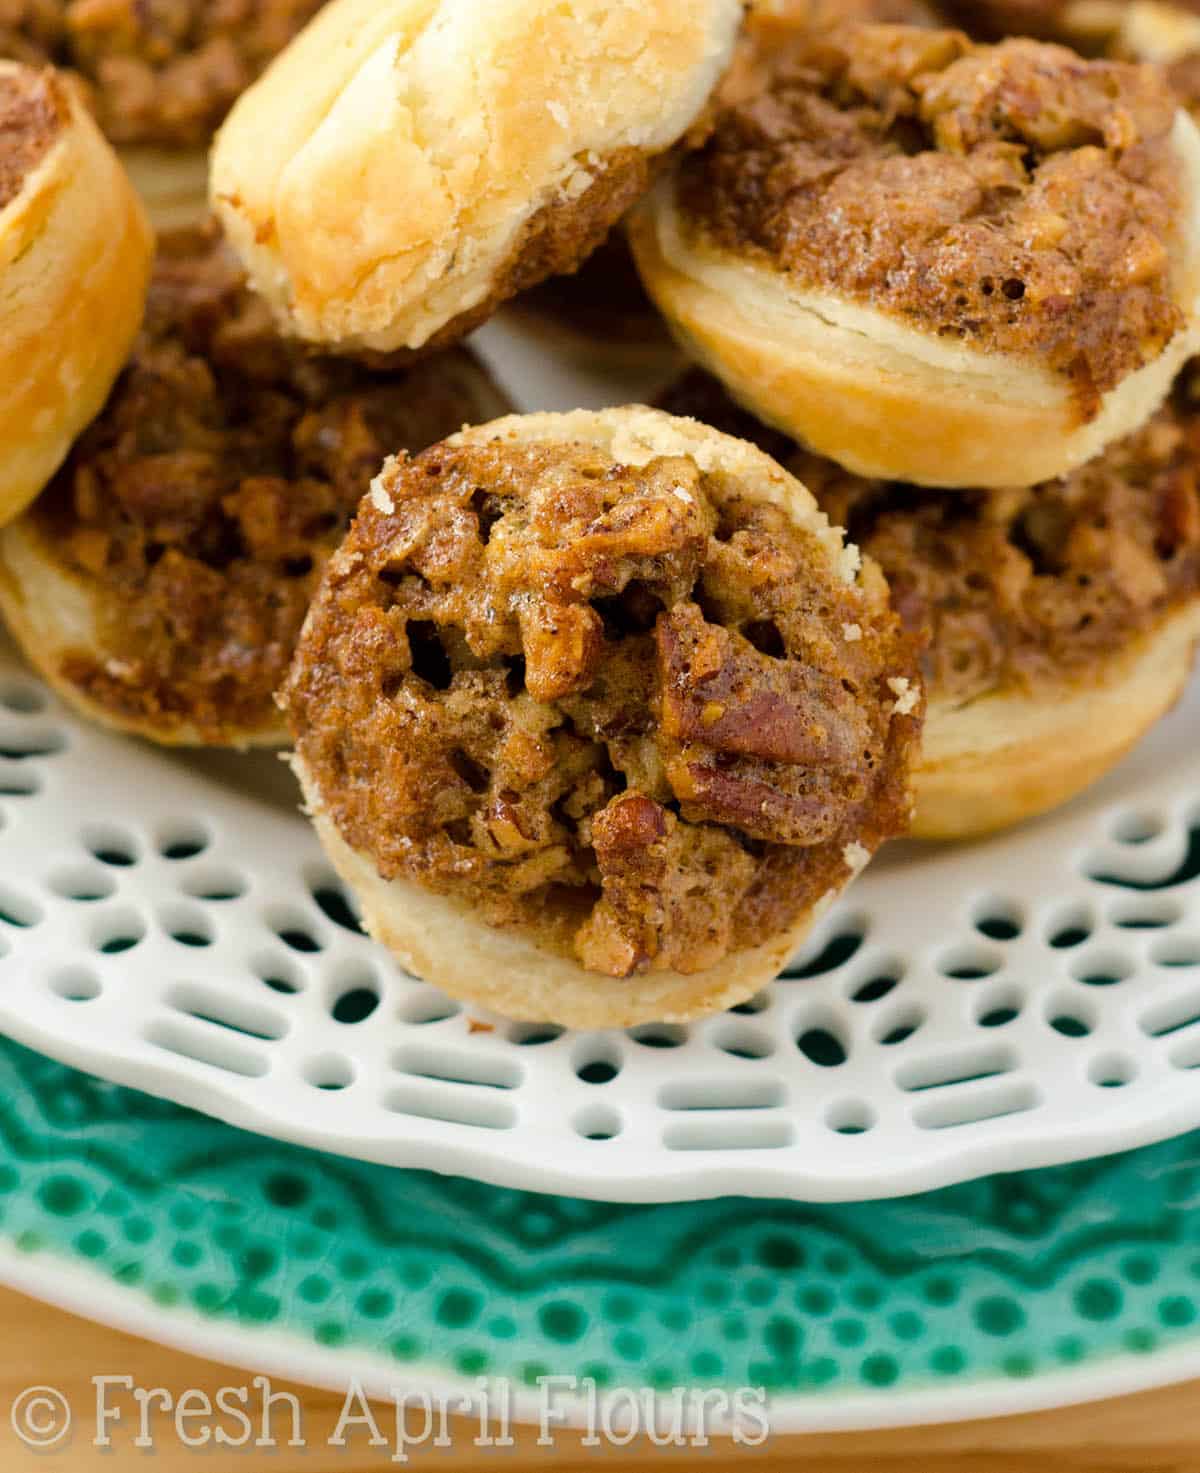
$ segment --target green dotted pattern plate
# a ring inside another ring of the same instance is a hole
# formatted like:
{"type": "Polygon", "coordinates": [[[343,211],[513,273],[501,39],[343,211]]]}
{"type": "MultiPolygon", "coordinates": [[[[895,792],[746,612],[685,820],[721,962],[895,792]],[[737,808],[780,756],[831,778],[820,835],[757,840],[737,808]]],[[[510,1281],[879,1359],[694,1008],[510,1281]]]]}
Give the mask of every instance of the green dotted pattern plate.
{"type": "MultiPolygon", "coordinates": [[[[728,1198],[687,1205],[624,1206],[529,1194],[426,1173],[359,1163],[257,1138],[155,1098],[102,1082],[0,1039],[0,1228],[17,1284],[37,1292],[59,1266],[110,1281],[163,1322],[206,1323],[221,1327],[227,1357],[254,1365],[255,1336],[282,1331],[321,1359],[314,1380],[348,1380],[362,1355],[418,1386],[423,1375],[508,1377],[526,1385],[547,1372],[592,1376],[601,1386],[764,1385],[794,1425],[827,1398],[866,1394],[891,1398],[936,1389],[942,1416],[976,1406],[981,1385],[1031,1383],[1067,1368],[1148,1362],[1196,1344],[1200,1285],[1200,1137],[1189,1136],[1106,1160],[986,1179],[900,1201],[819,1206],[728,1198]]],[[[1133,1382],[1171,1379],[1170,1369],[1132,1377],[1133,1382]]]]}

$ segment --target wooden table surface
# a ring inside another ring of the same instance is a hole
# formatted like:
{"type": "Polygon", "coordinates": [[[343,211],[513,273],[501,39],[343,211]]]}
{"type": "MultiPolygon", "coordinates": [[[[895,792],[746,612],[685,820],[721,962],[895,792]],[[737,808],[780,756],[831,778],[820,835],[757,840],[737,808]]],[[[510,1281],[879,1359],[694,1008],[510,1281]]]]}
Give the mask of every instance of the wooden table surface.
{"type": "MultiPolygon", "coordinates": [[[[637,1445],[625,1450],[580,1448],[576,1435],[559,1433],[552,1448],[537,1448],[535,1430],[517,1429],[516,1448],[481,1450],[472,1446],[472,1425],[462,1424],[451,1448],[414,1448],[410,1463],[445,1470],[501,1468],[580,1469],[602,1457],[610,1469],[641,1469],[674,1459],[676,1465],[818,1470],[822,1473],[1006,1473],[1009,1469],[1067,1473],[1184,1472],[1200,1471],[1200,1382],[1055,1413],[883,1433],[776,1438],[758,1450],[714,1443],[708,1450],[662,1451],[637,1445]]],[[[153,1451],[133,1447],[136,1425],[111,1428],[111,1449],[95,1447],[95,1394],[90,1377],[100,1373],[129,1375],[138,1386],[208,1390],[245,1383],[247,1376],[87,1323],[10,1292],[0,1291],[0,1470],[4,1473],[90,1473],[136,1466],[157,1473],[263,1467],[277,1473],[356,1473],[397,1467],[387,1450],[370,1449],[363,1434],[341,1450],[327,1446],[343,1398],[272,1379],[273,1390],[293,1390],[303,1403],[305,1447],[266,1449],[187,1449],[175,1440],[173,1421],[159,1415],[151,1424],[153,1451]],[[32,1383],[49,1383],[62,1392],[73,1409],[73,1428],[67,1442],[37,1454],[21,1445],[10,1422],[15,1399],[32,1383]]]]}

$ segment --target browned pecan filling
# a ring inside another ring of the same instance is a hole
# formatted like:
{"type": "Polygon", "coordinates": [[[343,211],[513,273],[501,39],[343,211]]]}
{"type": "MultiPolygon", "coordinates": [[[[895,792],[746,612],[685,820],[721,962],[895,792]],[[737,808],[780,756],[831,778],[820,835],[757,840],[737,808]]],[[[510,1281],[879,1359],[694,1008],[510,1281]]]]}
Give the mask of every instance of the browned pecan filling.
{"type": "Polygon", "coordinates": [[[0,209],[10,203],[20,192],[29,173],[44,158],[67,120],[67,104],[60,85],[51,73],[22,69],[0,70],[0,209]]]}
{"type": "MultiPolygon", "coordinates": [[[[541,208],[525,223],[486,300],[451,319],[430,342],[433,347],[457,341],[493,316],[499,305],[518,295],[545,285],[552,293],[560,282],[570,283],[573,273],[590,261],[622,216],[644,195],[664,156],[647,154],[640,149],[624,148],[589,164],[591,184],[573,200],[555,198],[541,208]]],[[[615,314],[620,315],[621,304],[613,303],[615,314]]],[[[630,260],[629,273],[636,276],[630,260]]]]}
{"type": "Polygon", "coordinates": [[[1081,46],[1096,36],[1099,25],[1101,36],[1118,22],[1114,16],[1128,0],[1099,0],[1046,0],[940,0],[940,8],[947,22],[960,26],[973,36],[986,41],[998,41],[1015,36],[1024,36],[1081,46]]]}
{"type": "Polygon", "coordinates": [[[549,277],[514,300],[514,307],[562,322],[588,338],[608,344],[639,344],[666,337],[666,330],[642,284],[622,229],[617,227],[575,271],[549,277]]]}
{"type": "Polygon", "coordinates": [[[748,501],[722,476],[671,456],[634,469],[582,444],[434,448],[389,466],[367,499],[317,601],[289,680],[287,699],[298,748],[343,838],[392,876],[469,899],[492,925],[529,927],[538,941],[612,977],[650,970],[699,971],[784,929],[906,821],[905,767],[919,712],[910,653],[885,603],[834,577],[825,550],[774,506],[748,501]]]}
{"type": "Polygon", "coordinates": [[[1069,50],[1020,39],[980,48],[955,31],[855,24],[831,31],[799,28],[763,58],[768,84],[725,109],[710,145],[684,163],[680,195],[686,221],[723,247],[760,256],[802,285],[851,296],[939,334],[988,349],[1039,358],[1072,381],[1084,412],[1095,412],[1099,394],[1156,355],[1182,324],[1174,276],[1184,209],[1182,174],[1170,138],[1176,105],[1162,78],[1147,68],[1083,59],[1069,50]]]}
{"type": "MultiPolygon", "coordinates": [[[[1120,31],[1124,14],[1135,0],[940,0],[939,7],[945,20],[960,26],[979,39],[993,41],[1013,36],[1027,36],[1061,42],[1089,55],[1109,55],[1111,41],[1120,31]]],[[[1200,0],[1153,0],[1153,4],[1186,13],[1200,13],[1200,0]]]]}
{"type": "Polygon", "coordinates": [[[782,39],[787,40],[786,32],[801,28],[829,28],[852,22],[922,25],[932,25],[945,20],[935,0],[765,0],[752,6],[747,17],[747,28],[754,36],[764,38],[774,35],[778,27],[782,39]]]}
{"type": "Polygon", "coordinates": [[[904,625],[925,640],[923,662],[931,699],[965,701],[997,689],[1055,686],[1088,679],[1176,608],[1200,596],[1200,384],[1194,372],[1181,378],[1171,400],[1142,430],[1110,447],[1102,457],[1070,476],[1029,489],[998,492],[934,491],[860,478],[795,447],[736,408],[715,381],[699,373],[687,375],[665,398],[664,407],[699,418],[762,444],[807,485],[830,516],[882,566],[904,625]]]}
{"type": "Polygon", "coordinates": [[[1166,68],[1166,75],[1173,92],[1180,105],[1187,109],[1193,119],[1200,119],[1200,51],[1183,57],[1166,68]]]}
{"type": "Polygon", "coordinates": [[[281,680],[325,559],[340,540],[359,500],[382,460],[399,446],[421,448],[471,421],[499,412],[503,404],[475,360],[464,351],[446,352],[400,374],[376,373],[343,360],[314,357],[275,335],[267,309],[253,296],[215,228],[171,234],[160,241],[144,331],[108,403],[30,514],[49,554],[103,595],[109,614],[101,634],[104,656],[82,647],[64,658],[62,676],[118,716],[193,727],[213,741],[275,724],[272,694],[281,680]]]}
{"type": "MultiPolygon", "coordinates": [[[[942,0],[947,16],[982,40],[1021,35],[1041,37],[1066,44],[1085,55],[1129,61],[1141,61],[1124,30],[1127,11],[1134,0],[942,0]]],[[[1164,72],[1178,102],[1196,118],[1200,118],[1200,50],[1181,56],[1164,66],[1164,72]]],[[[1171,12],[1189,15],[1200,14],[1200,0],[1153,0],[1152,10],[1142,22],[1151,35],[1156,25],[1174,28],[1171,12]]]]}
{"type": "Polygon", "coordinates": [[[321,6],[322,0],[0,0],[0,56],[72,69],[84,80],[102,128],[116,142],[191,147],[205,144],[234,101],[321,6]]]}

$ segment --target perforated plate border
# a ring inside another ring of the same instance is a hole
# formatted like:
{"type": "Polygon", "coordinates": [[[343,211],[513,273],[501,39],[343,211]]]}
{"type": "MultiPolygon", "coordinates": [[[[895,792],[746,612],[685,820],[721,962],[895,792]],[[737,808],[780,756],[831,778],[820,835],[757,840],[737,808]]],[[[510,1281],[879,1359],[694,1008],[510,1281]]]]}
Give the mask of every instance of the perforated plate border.
{"type": "MultiPolygon", "coordinates": [[[[0,919],[0,1027],[17,1039],[67,1061],[270,1135],[373,1160],[472,1174],[499,1183],[627,1200],[667,1200],[735,1192],[826,1200],[907,1193],[987,1171],[1052,1163],[1142,1143],[1200,1123],[1200,972],[1199,881],[1160,882],[1196,869],[1200,763],[1181,754],[1196,720],[1194,699],[1100,792],[1055,820],[983,846],[931,853],[901,848],[867,874],[825,924],[793,972],[741,1010],[691,1026],[586,1034],[504,1023],[406,976],[361,935],[301,817],[234,791],[218,775],[75,723],[30,680],[6,674],[0,689],[0,919]]],[[[271,756],[225,763],[242,780],[289,779],[271,756]]]]}
{"type": "MultiPolygon", "coordinates": [[[[58,1058],[265,1134],[371,1160],[469,1174],[499,1184],[628,1201],[675,1200],[734,1192],[829,1201],[909,1193],[991,1171],[1045,1165],[1140,1144],[1200,1125],[1200,758],[1194,741],[1200,689],[1105,783],[1061,813],[985,844],[931,849],[895,845],[860,879],[786,976],[743,1008],[693,1026],[586,1035],[517,1024],[460,1005],[405,975],[361,935],[307,825],[296,815],[292,779],[271,755],[173,757],[78,722],[10,659],[0,662],[0,1030],[58,1058]]],[[[501,326],[484,344],[526,406],[614,402],[634,380],[585,375],[501,326]]]]}

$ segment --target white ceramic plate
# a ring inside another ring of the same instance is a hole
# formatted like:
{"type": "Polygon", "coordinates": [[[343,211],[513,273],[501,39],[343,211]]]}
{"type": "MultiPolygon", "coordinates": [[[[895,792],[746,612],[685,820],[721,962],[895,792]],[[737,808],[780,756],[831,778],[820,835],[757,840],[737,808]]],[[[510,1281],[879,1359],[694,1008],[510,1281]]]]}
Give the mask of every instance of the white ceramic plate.
{"type": "MultiPolygon", "coordinates": [[[[746,1007],[696,1025],[588,1035],[514,1024],[462,1007],[401,972],[355,929],[344,899],[296,805],[290,777],[275,757],[210,753],[181,759],[101,732],[73,718],[9,658],[0,685],[0,1027],[17,1039],[73,1064],[280,1138],[366,1159],[468,1174],[501,1184],[638,1202],[740,1193],[830,1201],[908,1193],[990,1172],[1060,1162],[1148,1142],[1200,1124],[1200,760],[1194,739],[1200,694],[1195,693],[1107,782],[1059,814],[982,845],[939,848],[894,846],[863,876],[787,975],[746,1007]]],[[[482,335],[484,349],[524,408],[603,403],[648,394],[663,364],[589,371],[516,329],[495,324],[482,335]]]]}

